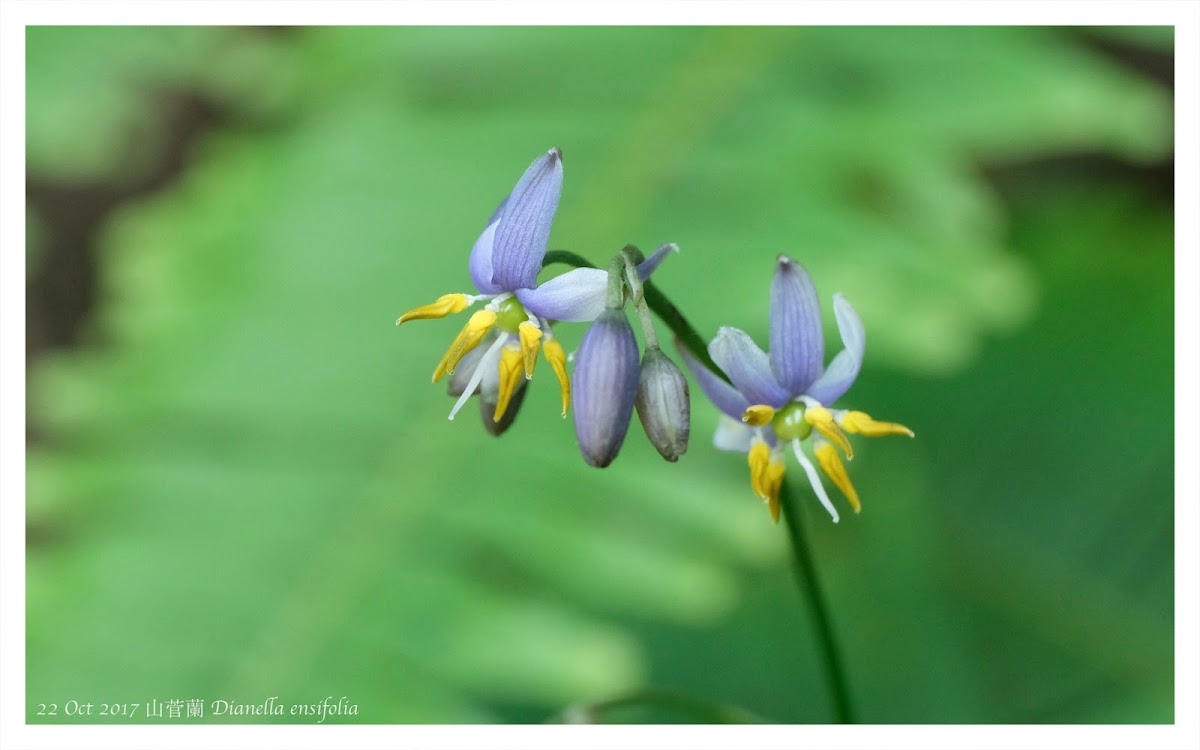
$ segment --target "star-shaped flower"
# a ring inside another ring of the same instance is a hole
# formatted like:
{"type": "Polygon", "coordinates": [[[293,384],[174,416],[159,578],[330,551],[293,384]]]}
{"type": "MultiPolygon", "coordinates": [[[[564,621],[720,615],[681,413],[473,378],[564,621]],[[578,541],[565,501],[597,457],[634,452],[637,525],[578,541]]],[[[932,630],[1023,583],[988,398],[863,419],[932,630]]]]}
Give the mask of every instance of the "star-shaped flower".
{"type": "Polygon", "coordinates": [[[752,489],[768,504],[773,520],[779,520],[779,492],[785,471],[784,450],[790,448],[806,474],[815,494],[836,522],[840,517],[828,496],[808,451],[826,476],[842,491],[856,513],[862,508],[837,449],[852,460],[854,451],[846,433],[871,437],[900,434],[913,436],[912,431],[900,424],[876,421],[863,412],[828,408],[849,390],[861,369],[865,347],[865,331],[860,317],[842,294],[834,294],[834,312],[844,349],[824,368],[824,338],[818,297],[809,274],[790,257],[779,255],[770,292],[770,354],[763,352],[743,330],[723,326],[707,349],[713,361],[727,374],[732,386],[681,347],[679,352],[705,394],[724,414],[713,441],[718,449],[748,453],[752,489]]]}
{"type": "MultiPolygon", "coordinates": [[[[483,403],[495,406],[491,415],[483,414],[489,429],[507,426],[504,415],[525,381],[533,377],[539,347],[550,364],[562,390],[562,413],[565,418],[570,402],[570,383],[566,370],[566,353],[552,335],[550,321],[583,322],[594,320],[605,310],[607,272],[593,268],[577,268],[538,285],[537,281],[562,189],[562,152],[554,147],[535,160],[493,214],[471,250],[467,266],[478,294],[447,293],[432,303],[408,311],[396,321],[397,325],[416,319],[439,318],[465,310],[479,301],[487,304],[471,316],[433,372],[434,383],[464,362],[471,366],[471,375],[463,382],[452,382],[451,393],[460,397],[450,412],[451,420],[476,391],[482,388],[483,403]],[[481,356],[465,357],[485,339],[489,343],[481,356]]],[[[638,266],[639,275],[645,280],[675,246],[667,244],[638,266]]]]}

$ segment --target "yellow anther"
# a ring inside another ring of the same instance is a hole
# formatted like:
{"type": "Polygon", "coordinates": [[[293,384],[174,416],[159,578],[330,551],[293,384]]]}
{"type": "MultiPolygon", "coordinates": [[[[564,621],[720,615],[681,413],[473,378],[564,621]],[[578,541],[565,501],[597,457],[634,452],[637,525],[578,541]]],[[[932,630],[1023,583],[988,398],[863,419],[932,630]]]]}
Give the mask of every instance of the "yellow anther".
{"type": "Polygon", "coordinates": [[[518,331],[525,375],[527,379],[531,378],[536,364],[538,351],[543,333],[539,328],[528,320],[519,324],[518,331]]]}
{"type": "Polygon", "coordinates": [[[505,345],[501,350],[498,365],[498,395],[493,417],[493,421],[500,422],[521,379],[523,357],[521,352],[505,345]]]}
{"type": "Polygon", "coordinates": [[[846,496],[856,514],[862,510],[859,498],[849,478],[844,466],[832,444],[822,442],[813,450],[818,463],[824,473],[839,489],[846,496]]]}
{"type": "Polygon", "coordinates": [[[771,461],[766,470],[765,483],[768,496],[767,501],[770,514],[774,523],[778,523],[780,515],[780,509],[779,496],[785,471],[785,464],[781,461],[771,461]]]}
{"type": "Polygon", "coordinates": [[[547,339],[543,344],[542,348],[544,355],[550,364],[558,380],[562,395],[562,417],[566,417],[570,402],[570,384],[566,370],[566,355],[561,345],[555,339],[547,339]]]}
{"type": "Polygon", "coordinates": [[[760,404],[748,407],[744,412],[742,416],[742,421],[751,426],[758,427],[763,426],[771,422],[775,414],[775,409],[768,405],[760,404]]]}
{"type": "Polygon", "coordinates": [[[455,338],[450,347],[438,365],[433,375],[433,381],[437,382],[444,374],[452,373],[463,356],[477,345],[496,322],[496,313],[489,310],[480,310],[473,314],[466,325],[455,338]]]}
{"type": "Polygon", "coordinates": [[[821,406],[810,406],[805,410],[804,417],[807,422],[822,435],[842,449],[849,461],[853,458],[853,449],[847,437],[838,426],[829,410],[821,406]]]}
{"type": "Polygon", "coordinates": [[[445,294],[433,303],[415,308],[405,313],[396,320],[396,326],[410,320],[440,318],[463,311],[471,304],[471,300],[467,295],[459,293],[445,294]]]}
{"type": "Polygon", "coordinates": [[[849,411],[844,413],[839,421],[841,426],[846,432],[862,434],[868,437],[876,437],[890,435],[906,435],[910,437],[914,437],[913,431],[903,425],[896,423],[875,421],[868,414],[858,411],[849,411]]]}
{"type": "Polygon", "coordinates": [[[754,444],[748,453],[748,461],[750,472],[750,480],[753,491],[764,501],[769,501],[769,494],[767,484],[767,472],[770,459],[770,450],[766,443],[759,441],[754,444]]]}

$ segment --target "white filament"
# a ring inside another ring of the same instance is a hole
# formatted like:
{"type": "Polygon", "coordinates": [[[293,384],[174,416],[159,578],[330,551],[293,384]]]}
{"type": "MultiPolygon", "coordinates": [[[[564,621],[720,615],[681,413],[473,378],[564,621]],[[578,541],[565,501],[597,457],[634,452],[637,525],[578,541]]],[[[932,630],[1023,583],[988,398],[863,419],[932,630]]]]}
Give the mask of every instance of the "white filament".
{"type": "Polygon", "coordinates": [[[493,357],[509,338],[508,334],[501,334],[493,343],[479,361],[467,385],[449,414],[448,420],[454,420],[457,413],[477,389],[485,371],[487,365],[496,366],[493,357]]]}
{"type": "Polygon", "coordinates": [[[839,522],[839,516],[826,492],[814,466],[802,451],[800,439],[792,441],[794,452],[806,474],[815,493],[822,504],[830,514],[834,523],[839,522]]]}

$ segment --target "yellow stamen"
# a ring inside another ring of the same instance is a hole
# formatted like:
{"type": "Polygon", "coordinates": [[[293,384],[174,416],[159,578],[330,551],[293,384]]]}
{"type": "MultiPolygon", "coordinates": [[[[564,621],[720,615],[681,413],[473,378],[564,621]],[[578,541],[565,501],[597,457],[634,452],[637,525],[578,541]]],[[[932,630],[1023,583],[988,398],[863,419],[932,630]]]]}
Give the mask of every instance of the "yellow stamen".
{"type": "Polygon", "coordinates": [[[774,523],[778,523],[780,516],[780,509],[779,496],[785,471],[785,464],[781,461],[772,461],[767,468],[765,478],[766,489],[768,493],[768,508],[774,523]]]}
{"type": "Polygon", "coordinates": [[[849,501],[855,513],[860,513],[861,505],[858,495],[849,478],[844,466],[833,445],[826,443],[820,443],[814,450],[815,457],[823,472],[841,491],[849,501]]]}
{"type": "Polygon", "coordinates": [[[761,441],[755,443],[748,453],[748,462],[750,470],[750,480],[753,491],[764,501],[769,501],[769,494],[766,482],[767,471],[770,459],[770,450],[766,443],[761,441]]]}
{"type": "Polygon", "coordinates": [[[477,345],[496,322],[496,313],[485,309],[473,314],[466,325],[455,338],[450,347],[438,365],[433,375],[433,381],[437,382],[444,374],[452,373],[463,356],[477,345]]]}
{"type": "Polygon", "coordinates": [[[858,411],[847,411],[839,420],[842,427],[846,432],[863,434],[868,437],[876,437],[890,435],[906,435],[910,437],[914,437],[913,431],[903,425],[896,423],[875,421],[868,414],[858,411]]]}
{"type": "Polygon", "coordinates": [[[751,426],[758,427],[763,426],[771,422],[775,414],[775,409],[768,405],[760,404],[748,407],[744,412],[742,416],[742,421],[751,426]]]}
{"type": "Polygon", "coordinates": [[[498,374],[499,386],[497,402],[492,421],[498,422],[501,420],[520,381],[523,357],[521,352],[505,345],[501,350],[498,365],[498,374]]]}
{"type": "Polygon", "coordinates": [[[544,355],[550,364],[558,380],[562,395],[562,417],[566,417],[570,402],[570,384],[566,370],[566,355],[561,345],[554,339],[547,339],[542,346],[544,355]]]}
{"type": "Polygon", "coordinates": [[[526,379],[531,378],[536,364],[542,331],[530,321],[519,323],[518,330],[524,369],[526,379]]]}
{"type": "Polygon", "coordinates": [[[471,300],[467,295],[459,293],[445,294],[433,303],[415,308],[405,313],[396,320],[396,326],[411,320],[441,318],[453,313],[458,313],[465,309],[471,304],[471,300]]]}
{"type": "Polygon", "coordinates": [[[847,437],[838,426],[829,410],[821,406],[810,406],[805,410],[804,419],[822,435],[842,449],[849,461],[853,458],[853,449],[847,437]]]}

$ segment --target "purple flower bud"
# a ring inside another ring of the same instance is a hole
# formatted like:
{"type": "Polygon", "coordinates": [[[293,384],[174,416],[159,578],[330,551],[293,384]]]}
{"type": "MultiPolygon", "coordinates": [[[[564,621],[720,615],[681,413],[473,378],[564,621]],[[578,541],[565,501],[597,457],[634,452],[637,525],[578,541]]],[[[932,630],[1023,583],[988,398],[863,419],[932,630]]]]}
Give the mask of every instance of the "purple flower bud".
{"type": "Polygon", "coordinates": [[[585,334],[575,356],[572,383],[574,420],[578,444],[587,463],[598,468],[606,467],[615,459],[623,442],[631,419],[638,388],[639,374],[638,346],[633,331],[623,310],[607,309],[595,320],[585,334]]]}
{"type": "Polygon", "coordinates": [[[657,346],[650,346],[643,357],[635,405],[641,422],[649,439],[665,460],[673,462],[687,450],[690,430],[690,404],[688,384],[682,372],[657,346]]]}

